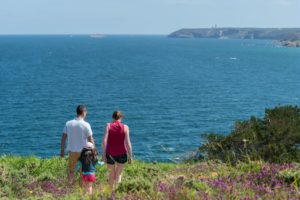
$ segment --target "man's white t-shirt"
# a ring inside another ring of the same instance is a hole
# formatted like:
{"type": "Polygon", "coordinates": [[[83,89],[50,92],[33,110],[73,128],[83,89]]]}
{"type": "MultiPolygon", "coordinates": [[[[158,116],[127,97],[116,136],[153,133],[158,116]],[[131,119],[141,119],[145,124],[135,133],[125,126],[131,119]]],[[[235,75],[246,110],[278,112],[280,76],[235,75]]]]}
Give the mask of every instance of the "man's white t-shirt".
{"type": "Polygon", "coordinates": [[[62,133],[67,134],[67,151],[72,152],[81,152],[82,148],[86,145],[88,141],[87,140],[88,137],[92,136],[93,133],[92,132],[91,127],[89,123],[80,118],[75,118],[75,119],[68,121],[65,126],[62,133]]]}

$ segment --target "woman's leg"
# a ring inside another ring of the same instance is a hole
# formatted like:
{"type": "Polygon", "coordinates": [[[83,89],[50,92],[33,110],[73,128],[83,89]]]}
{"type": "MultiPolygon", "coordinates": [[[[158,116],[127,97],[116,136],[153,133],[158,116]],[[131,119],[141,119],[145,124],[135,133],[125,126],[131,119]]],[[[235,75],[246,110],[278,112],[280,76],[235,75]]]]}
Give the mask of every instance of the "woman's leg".
{"type": "Polygon", "coordinates": [[[112,190],[113,188],[114,190],[114,185],[115,181],[116,171],[115,172],[116,168],[115,165],[108,164],[107,167],[108,165],[109,175],[109,184],[112,190]]]}
{"type": "Polygon", "coordinates": [[[118,163],[116,164],[115,177],[115,183],[117,184],[121,182],[121,177],[123,169],[125,165],[123,164],[118,163]]]}

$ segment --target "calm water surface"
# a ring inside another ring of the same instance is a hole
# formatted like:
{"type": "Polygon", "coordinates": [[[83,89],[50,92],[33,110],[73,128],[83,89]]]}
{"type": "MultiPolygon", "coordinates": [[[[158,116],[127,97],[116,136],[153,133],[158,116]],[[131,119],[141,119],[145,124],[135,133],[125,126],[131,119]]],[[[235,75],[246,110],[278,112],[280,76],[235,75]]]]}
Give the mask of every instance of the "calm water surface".
{"type": "Polygon", "coordinates": [[[74,118],[76,104],[86,104],[89,108],[87,121],[92,125],[96,142],[99,148],[105,124],[110,121],[112,111],[118,108],[125,112],[125,121],[130,127],[134,153],[138,159],[164,161],[176,158],[196,149],[202,143],[200,135],[205,132],[218,132],[226,134],[232,129],[235,120],[246,119],[252,115],[263,116],[265,107],[271,107],[281,104],[299,104],[300,96],[300,48],[279,48],[274,46],[271,41],[188,39],[170,39],[163,36],[110,36],[103,38],[91,38],[86,36],[0,36],[0,111],[0,154],[36,155],[42,157],[58,155],[60,151],[60,138],[65,121],[74,118]]]}

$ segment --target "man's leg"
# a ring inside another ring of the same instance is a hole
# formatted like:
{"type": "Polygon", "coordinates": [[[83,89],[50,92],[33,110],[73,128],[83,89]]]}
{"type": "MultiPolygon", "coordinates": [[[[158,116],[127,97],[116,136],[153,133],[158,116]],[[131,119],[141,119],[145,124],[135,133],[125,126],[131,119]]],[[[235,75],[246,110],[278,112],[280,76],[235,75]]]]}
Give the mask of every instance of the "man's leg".
{"type": "MultiPolygon", "coordinates": [[[[78,162],[79,156],[80,158],[80,153],[76,152],[70,152],[69,154],[68,169],[68,177],[69,181],[73,179],[74,176],[75,178],[75,169],[78,162]]],[[[81,168],[80,170],[80,175],[81,173],[81,168]]],[[[81,181],[80,182],[81,184],[81,181]]]]}

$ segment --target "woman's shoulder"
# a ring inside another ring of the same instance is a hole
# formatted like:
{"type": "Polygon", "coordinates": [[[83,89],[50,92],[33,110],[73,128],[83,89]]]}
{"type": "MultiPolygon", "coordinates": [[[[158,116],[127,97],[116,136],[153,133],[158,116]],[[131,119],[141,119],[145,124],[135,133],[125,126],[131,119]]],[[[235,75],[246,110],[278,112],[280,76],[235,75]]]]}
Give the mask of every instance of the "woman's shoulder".
{"type": "Polygon", "coordinates": [[[128,125],[124,124],[124,130],[126,131],[130,130],[129,129],[128,125]]]}

